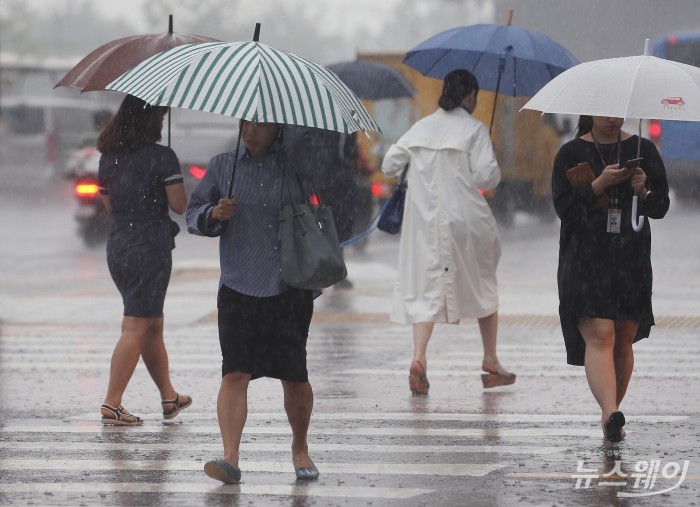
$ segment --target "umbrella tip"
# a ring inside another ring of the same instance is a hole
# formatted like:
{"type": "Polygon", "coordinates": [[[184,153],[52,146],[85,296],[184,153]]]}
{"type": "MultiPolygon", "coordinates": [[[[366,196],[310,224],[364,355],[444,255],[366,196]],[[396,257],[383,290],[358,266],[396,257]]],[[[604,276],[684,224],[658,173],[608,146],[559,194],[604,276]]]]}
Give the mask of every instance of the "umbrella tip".
{"type": "Polygon", "coordinates": [[[169,24],[168,33],[173,33],[173,15],[171,14],[169,14],[169,24]]]}
{"type": "Polygon", "coordinates": [[[512,23],[513,13],[513,9],[512,8],[508,10],[507,19],[507,23],[506,23],[509,27],[512,23]]]}
{"type": "Polygon", "coordinates": [[[645,39],[644,55],[646,56],[650,55],[650,39],[648,38],[645,39]]]}
{"type": "Polygon", "coordinates": [[[256,23],[254,32],[253,41],[258,42],[259,40],[259,38],[261,23],[256,23]]]}

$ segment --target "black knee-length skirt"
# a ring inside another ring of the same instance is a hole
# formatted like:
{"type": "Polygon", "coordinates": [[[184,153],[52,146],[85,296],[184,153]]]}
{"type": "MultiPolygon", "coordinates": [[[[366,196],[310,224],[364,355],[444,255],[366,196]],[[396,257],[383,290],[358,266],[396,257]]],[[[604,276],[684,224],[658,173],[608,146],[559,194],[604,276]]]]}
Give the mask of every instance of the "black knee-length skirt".
{"type": "Polygon", "coordinates": [[[222,354],[222,376],[232,372],[242,372],[251,374],[252,379],[267,377],[296,382],[308,382],[308,374],[306,364],[306,346],[309,328],[313,312],[313,304],[312,291],[290,288],[284,293],[269,297],[259,297],[247,296],[222,285],[219,291],[217,304],[219,337],[222,354]]]}
{"type": "Polygon", "coordinates": [[[134,248],[113,248],[108,243],[107,252],[107,262],[110,274],[123,299],[124,311],[124,316],[141,317],[159,317],[163,315],[164,302],[172,270],[172,254],[170,250],[164,250],[144,252],[134,248]]]}

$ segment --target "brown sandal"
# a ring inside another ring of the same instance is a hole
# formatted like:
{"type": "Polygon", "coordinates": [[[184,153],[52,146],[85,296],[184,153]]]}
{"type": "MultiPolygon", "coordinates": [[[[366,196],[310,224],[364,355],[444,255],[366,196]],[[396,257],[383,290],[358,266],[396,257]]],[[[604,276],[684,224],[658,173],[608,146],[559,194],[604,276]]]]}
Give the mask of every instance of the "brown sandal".
{"type": "Polygon", "coordinates": [[[102,404],[101,408],[102,422],[103,425],[128,426],[138,426],[143,424],[143,421],[138,417],[130,413],[122,406],[115,408],[106,404],[102,404]],[[104,411],[108,412],[110,414],[105,415],[104,411]]]}
{"type": "Polygon", "coordinates": [[[409,387],[413,395],[427,395],[429,390],[430,385],[427,378],[426,368],[420,361],[414,360],[411,364],[409,372],[409,387]]]}
{"type": "Polygon", "coordinates": [[[501,366],[490,361],[482,361],[482,370],[486,371],[487,373],[481,375],[483,387],[486,388],[490,388],[500,386],[510,385],[514,383],[516,379],[516,375],[507,371],[501,366]]]}
{"type": "Polygon", "coordinates": [[[163,415],[164,419],[170,419],[174,418],[179,414],[181,410],[188,408],[192,403],[192,398],[186,395],[182,396],[186,399],[186,403],[182,403],[182,399],[178,393],[176,393],[176,398],[173,400],[163,400],[161,403],[163,407],[163,415]],[[164,408],[169,405],[174,408],[167,410],[164,408]]]}

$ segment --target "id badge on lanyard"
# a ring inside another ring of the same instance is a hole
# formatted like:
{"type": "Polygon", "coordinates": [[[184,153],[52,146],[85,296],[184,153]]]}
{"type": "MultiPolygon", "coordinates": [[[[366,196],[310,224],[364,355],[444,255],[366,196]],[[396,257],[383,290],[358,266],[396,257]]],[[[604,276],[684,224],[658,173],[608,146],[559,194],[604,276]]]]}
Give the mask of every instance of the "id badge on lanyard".
{"type": "Polygon", "coordinates": [[[622,210],[614,205],[608,209],[607,226],[607,232],[609,233],[620,234],[621,230],[622,210]]]}
{"type": "MultiPolygon", "coordinates": [[[[610,202],[610,206],[608,209],[606,233],[620,234],[621,230],[622,215],[622,211],[620,207],[620,200],[617,196],[618,192],[616,187],[613,190],[613,197],[610,202]]],[[[598,141],[592,130],[591,133],[597,150],[604,167],[605,168],[607,164],[599,145],[598,141]]],[[[620,161],[621,147],[621,132],[618,132],[617,151],[618,165],[620,161]]]]}

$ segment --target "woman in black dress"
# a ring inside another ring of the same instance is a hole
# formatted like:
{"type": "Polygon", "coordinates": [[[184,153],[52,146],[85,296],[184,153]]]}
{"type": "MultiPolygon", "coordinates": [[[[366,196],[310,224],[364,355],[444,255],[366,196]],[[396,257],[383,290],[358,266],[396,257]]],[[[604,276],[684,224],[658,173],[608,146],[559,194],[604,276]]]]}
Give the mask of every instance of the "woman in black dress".
{"type": "Polygon", "coordinates": [[[558,285],[560,304],[559,311],[569,364],[584,366],[589,386],[602,411],[601,423],[605,438],[616,443],[623,438],[624,415],[619,410],[631,377],[634,361],[632,343],[648,336],[654,322],[651,299],[652,294],[651,235],[649,220],[645,220],[641,231],[635,232],[630,224],[633,195],[639,198],[638,213],[649,218],[659,219],[664,217],[669,207],[668,187],[664,165],[653,143],[621,130],[623,120],[619,118],[580,116],[577,137],[562,146],[554,162],[552,185],[554,205],[561,222],[558,285]],[[574,189],[567,176],[567,170],[587,161],[596,176],[592,183],[574,189]],[[638,167],[625,168],[626,161],[637,158],[638,145],[642,159],[638,167]],[[603,193],[608,199],[607,205],[597,205],[603,193]]]}
{"type": "Polygon", "coordinates": [[[191,397],[178,394],[172,386],[169,375],[168,357],[163,338],[163,305],[171,273],[174,236],[180,228],[169,217],[168,207],[180,215],[185,212],[187,200],[178,159],[170,148],[158,144],[167,108],[151,106],[140,99],[127,94],[114,118],[105,127],[98,138],[97,147],[102,154],[99,164],[98,181],[102,199],[113,220],[107,247],[107,260],[110,273],[123,299],[124,309],[121,336],[112,355],[108,389],[101,411],[103,425],[141,425],[143,420],[123,409],[122,396],[141,356],[160,393],[164,419],[171,419],[193,403],[191,397]]]}

